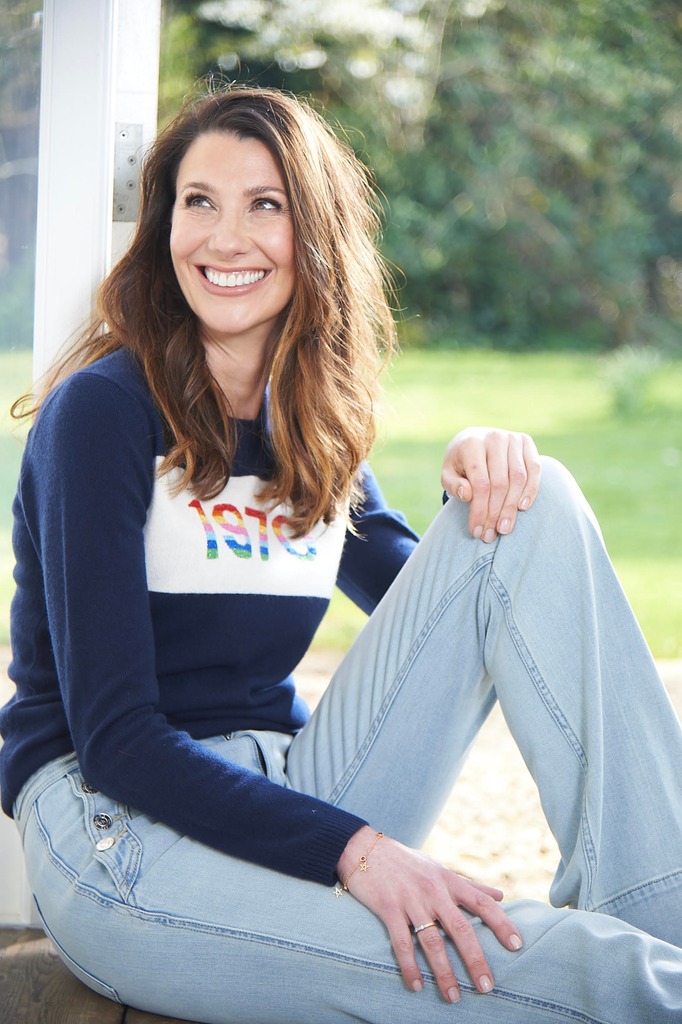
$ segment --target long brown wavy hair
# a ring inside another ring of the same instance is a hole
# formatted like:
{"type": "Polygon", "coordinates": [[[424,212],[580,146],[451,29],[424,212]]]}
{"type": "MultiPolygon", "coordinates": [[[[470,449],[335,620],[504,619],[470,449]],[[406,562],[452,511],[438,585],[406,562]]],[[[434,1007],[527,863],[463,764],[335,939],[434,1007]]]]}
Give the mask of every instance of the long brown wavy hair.
{"type": "Polygon", "coordinates": [[[166,429],[168,449],[160,471],[182,470],[179,488],[188,487],[201,498],[213,498],[230,477],[236,443],[235,425],[224,395],[208,369],[197,320],[180,290],[171,262],[169,238],[179,165],[194,139],[206,133],[225,132],[264,142],[278,163],[286,185],[294,230],[295,285],[268,368],[268,422],[275,469],[260,496],[267,503],[289,502],[292,512],[289,520],[296,536],[308,532],[319,519],[328,522],[361,497],[357,469],[370,450],[375,434],[374,409],[379,365],[394,343],[394,324],[388,301],[390,278],[376,246],[380,225],[375,194],[366,169],[309,105],[277,90],[231,86],[190,103],[160,133],[144,161],[140,215],[132,244],[99,288],[95,315],[75,344],[50,373],[32,412],[36,412],[45,396],[70,373],[121,347],[129,348],[141,366],[166,429]]]}

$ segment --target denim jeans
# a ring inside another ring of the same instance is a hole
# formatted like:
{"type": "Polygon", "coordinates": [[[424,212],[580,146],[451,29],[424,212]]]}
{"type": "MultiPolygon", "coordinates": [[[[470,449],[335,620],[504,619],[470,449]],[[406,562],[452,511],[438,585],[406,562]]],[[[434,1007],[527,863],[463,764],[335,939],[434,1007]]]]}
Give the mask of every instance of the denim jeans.
{"type": "Polygon", "coordinates": [[[525,941],[518,954],[505,950],[485,926],[473,920],[496,980],[491,994],[475,992],[453,946],[449,953],[463,990],[460,1004],[445,1004],[418,949],[426,987],[415,994],[402,981],[382,922],[350,896],[225,856],[85,786],[74,754],[50,763],[29,780],[15,804],[29,875],[44,924],[69,968],[94,990],[135,1007],[212,1024],[322,1024],[352,1020],[381,1024],[430,1024],[457,1018],[464,1024],[525,1024],[529,1021],[663,1024],[682,1020],[682,733],[646,646],[610,565],[593,515],[568,472],[546,459],[540,496],[511,533],[488,546],[466,534],[467,508],[449,500],[340,666],[309,723],[293,740],[280,734],[244,732],[203,741],[230,758],[274,780],[348,809],[405,843],[418,846],[427,835],[456,777],[466,752],[497,698],[534,779],[561,854],[549,904],[522,900],[505,905],[525,941]]]}

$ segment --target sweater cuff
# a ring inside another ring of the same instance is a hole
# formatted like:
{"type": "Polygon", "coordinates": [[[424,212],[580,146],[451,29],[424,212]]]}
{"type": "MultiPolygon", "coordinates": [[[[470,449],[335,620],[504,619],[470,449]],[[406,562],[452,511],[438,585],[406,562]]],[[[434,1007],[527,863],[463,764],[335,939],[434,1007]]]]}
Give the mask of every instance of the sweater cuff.
{"type": "Polygon", "coordinates": [[[335,816],[322,823],[316,835],[309,844],[304,862],[301,865],[301,876],[326,886],[336,884],[336,866],[350,838],[369,823],[365,820],[347,812],[336,809],[335,816]]]}

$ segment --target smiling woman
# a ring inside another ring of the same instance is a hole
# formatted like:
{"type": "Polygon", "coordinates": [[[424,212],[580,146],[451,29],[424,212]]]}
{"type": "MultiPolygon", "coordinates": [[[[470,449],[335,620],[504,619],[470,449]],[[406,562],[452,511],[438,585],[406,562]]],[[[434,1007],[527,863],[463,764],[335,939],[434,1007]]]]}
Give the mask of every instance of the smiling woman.
{"type": "Polygon", "coordinates": [[[74,370],[124,346],[139,360],[171,435],[162,471],[182,467],[184,482],[211,496],[224,486],[236,449],[232,418],[256,416],[266,380],[269,392],[269,427],[278,455],[262,493],[264,500],[289,501],[292,530],[301,536],[320,519],[329,522],[361,494],[356,474],[374,439],[374,404],[381,351],[391,351],[395,330],[386,295],[388,276],[375,244],[379,228],[374,193],[365,168],[338,142],[323,119],[303,104],[281,93],[235,88],[189,106],[161,133],[146,159],[140,218],[132,245],[99,290],[99,313],[73,351],[47,378],[45,394],[74,370]],[[227,271],[265,273],[250,285],[215,278],[227,271]],[[225,348],[222,325],[235,342],[225,348]],[[242,329],[255,329],[255,335],[239,340],[242,329]],[[248,355],[243,366],[235,357],[238,351],[248,355]],[[266,334],[257,341],[262,316],[266,334]],[[271,344],[277,318],[277,345],[271,344]]]}
{"type": "Polygon", "coordinates": [[[606,555],[597,525],[574,481],[559,464],[541,459],[528,435],[488,428],[463,429],[446,448],[441,481],[451,495],[421,541],[385,500],[365,460],[373,439],[377,365],[393,334],[371,190],[363,167],[306,105],[274,91],[233,88],[190,105],[161,133],[145,164],[140,217],[131,247],[103,284],[91,327],[47,382],[27,444],[14,509],[17,589],[12,608],[14,696],[0,713],[2,806],[19,824],[32,890],[48,933],[71,970],[95,991],[131,1006],[214,1024],[446,1021],[455,1001],[462,1024],[526,1024],[530,1012],[550,1021],[679,1020],[682,992],[682,852],[670,839],[680,831],[682,734],[606,555]],[[562,854],[549,905],[525,901],[504,906],[499,888],[458,874],[418,852],[448,795],[466,751],[497,698],[534,778],[562,854]],[[370,618],[312,715],[296,691],[292,672],[310,644],[336,583],[370,618]]]}
{"type": "Polygon", "coordinates": [[[174,270],[186,300],[196,317],[209,368],[225,396],[231,413],[242,418],[255,418],[261,405],[274,343],[281,326],[281,315],[292,298],[295,280],[294,235],[288,197],[280,171],[269,149],[262,142],[228,133],[213,133],[200,136],[186,152],[178,170],[177,197],[173,210],[170,247],[174,270]]]}

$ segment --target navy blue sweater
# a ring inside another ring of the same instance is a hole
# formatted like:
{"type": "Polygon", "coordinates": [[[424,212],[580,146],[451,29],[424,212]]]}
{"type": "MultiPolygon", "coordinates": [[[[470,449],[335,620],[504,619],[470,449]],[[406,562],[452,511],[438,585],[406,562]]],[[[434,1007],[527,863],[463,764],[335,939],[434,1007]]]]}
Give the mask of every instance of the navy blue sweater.
{"type": "Polygon", "coordinates": [[[175,493],[176,473],[158,477],[156,470],[165,450],[163,430],[141,373],[123,349],[70,376],[46,401],[28,438],[14,509],[15,591],[11,619],[13,697],[0,713],[0,783],[3,807],[8,815],[23,783],[47,761],[75,750],[87,782],[104,793],[222,851],[303,878],[330,885],[340,853],[364,820],[309,796],[289,790],[221,759],[196,740],[241,729],[260,729],[296,733],[307,721],[308,709],[296,693],[291,673],[305,652],[326,609],[335,582],[370,614],[417,542],[401,515],[388,510],[370,470],[365,471],[365,503],[356,518],[358,536],[337,522],[294,541],[287,529],[285,507],[267,511],[258,504],[259,485],[271,472],[264,420],[240,421],[237,459],[225,490],[213,500],[200,501],[186,491],[175,493]]]}

